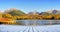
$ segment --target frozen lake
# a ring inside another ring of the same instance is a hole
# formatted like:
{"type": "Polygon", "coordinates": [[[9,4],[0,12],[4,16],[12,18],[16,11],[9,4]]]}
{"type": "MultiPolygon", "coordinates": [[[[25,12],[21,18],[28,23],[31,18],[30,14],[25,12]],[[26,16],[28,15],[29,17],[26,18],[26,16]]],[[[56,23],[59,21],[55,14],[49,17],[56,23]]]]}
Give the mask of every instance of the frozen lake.
{"type": "Polygon", "coordinates": [[[37,26],[26,26],[14,25],[0,25],[0,32],[60,32],[60,25],[49,25],[37,26]]]}

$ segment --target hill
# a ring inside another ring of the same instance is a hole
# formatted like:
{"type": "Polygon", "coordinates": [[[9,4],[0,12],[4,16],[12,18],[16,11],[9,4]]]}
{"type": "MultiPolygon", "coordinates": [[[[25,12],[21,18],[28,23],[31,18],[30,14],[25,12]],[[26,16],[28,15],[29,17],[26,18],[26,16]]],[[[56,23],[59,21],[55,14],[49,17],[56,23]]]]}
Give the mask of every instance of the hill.
{"type": "Polygon", "coordinates": [[[24,15],[25,13],[20,10],[16,9],[11,9],[7,10],[3,13],[7,13],[10,14],[14,16],[24,15]]]}

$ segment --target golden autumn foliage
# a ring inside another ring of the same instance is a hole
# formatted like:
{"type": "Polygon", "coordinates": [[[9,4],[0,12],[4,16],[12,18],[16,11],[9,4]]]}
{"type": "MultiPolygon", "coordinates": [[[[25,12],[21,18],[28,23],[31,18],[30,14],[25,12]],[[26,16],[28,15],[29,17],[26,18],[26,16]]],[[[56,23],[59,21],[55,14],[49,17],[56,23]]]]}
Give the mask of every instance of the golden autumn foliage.
{"type": "Polygon", "coordinates": [[[56,14],[44,15],[31,15],[27,14],[18,16],[13,16],[10,14],[0,14],[1,17],[0,18],[6,18],[16,20],[35,20],[33,19],[37,20],[35,19],[42,20],[49,20],[53,19],[58,20],[60,19],[60,15],[56,14]]]}
{"type": "Polygon", "coordinates": [[[0,22],[2,22],[6,24],[16,24],[16,21],[14,20],[60,20],[60,15],[59,14],[55,14],[45,15],[31,15],[27,14],[18,16],[13,16],[10,14],[2,14],[1,16],[3,17],[0,17],[0,22]]]}
{"type": "Polygon", "coordinates": [[[17,22],[16,21],[6,18],[0,18],[0,23],[8,24],[12,24],[17,22]]]}

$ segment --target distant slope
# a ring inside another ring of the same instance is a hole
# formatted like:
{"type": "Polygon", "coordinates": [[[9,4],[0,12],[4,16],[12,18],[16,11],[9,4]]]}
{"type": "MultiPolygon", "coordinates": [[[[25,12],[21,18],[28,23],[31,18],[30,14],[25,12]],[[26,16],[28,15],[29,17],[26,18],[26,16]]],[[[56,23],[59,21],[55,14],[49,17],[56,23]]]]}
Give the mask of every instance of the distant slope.
{"type": "Polygon", "coordinates": [[[30,15],[39,15],[39,12],[35,11],[27,13],[30,15]]]}
{"type": "Polygon", "coordinates": [[[6,10],[5,13],[8,13],[14,16],[26,14],[20,10],[14,9],[8,9],[10,10],[6,10]]]}
{"type": "Polygon", "coordinates": [[[51,14],[46,12],[42,12],[38,15],[49,15],[51,14]]]}
{"type": "Polygon", "coordinates": [[[60,10],[49,10],[51,11],[47,11],[47,13],[56,14],[60,14],[60,10]]]}

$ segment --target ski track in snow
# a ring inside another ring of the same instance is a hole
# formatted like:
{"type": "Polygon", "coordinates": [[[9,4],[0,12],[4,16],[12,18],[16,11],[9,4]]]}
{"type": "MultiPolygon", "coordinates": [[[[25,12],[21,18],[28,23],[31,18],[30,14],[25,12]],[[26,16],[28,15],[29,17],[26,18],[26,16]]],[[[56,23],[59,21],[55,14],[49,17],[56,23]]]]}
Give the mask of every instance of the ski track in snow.
{"type": "Polygon", "coordinates": [[[0,32],[60,32],[60,25],[50,25],[38,26],[26,26],[14,25],[0,25],[0,32]]]}

